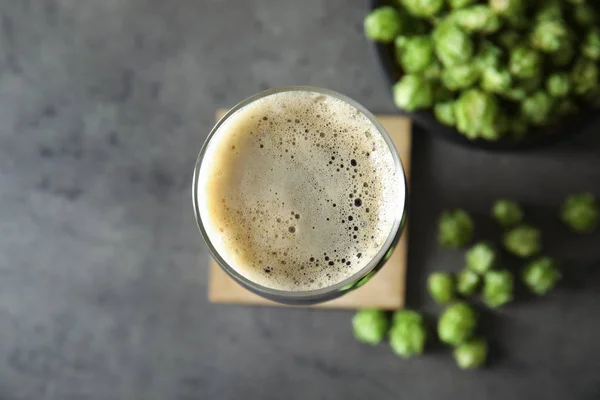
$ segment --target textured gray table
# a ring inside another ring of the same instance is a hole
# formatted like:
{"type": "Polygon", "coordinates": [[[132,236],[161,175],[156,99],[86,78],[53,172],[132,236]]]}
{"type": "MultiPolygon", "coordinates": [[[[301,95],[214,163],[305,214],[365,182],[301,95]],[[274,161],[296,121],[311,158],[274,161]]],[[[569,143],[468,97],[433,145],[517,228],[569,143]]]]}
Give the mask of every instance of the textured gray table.
{"type": "MultiPolygon", "coordinates": [[[[360,26],[368,2],[323,1],[84,0],[2,0],[0,10],[0,399],[340,399],[600,399],[600,234],[579,238],[567,234],[557,222],[546,222],[548,252],[565,260],[565,281],[560,289],[543,300],[523,297],[499,312],[483,312],[483,328],[493,347],[491,367],[477,372],[459,372],[445,349],[434,344],[426,356],[405,362],[393,356],[385,344],[372,349],[354,342],[349,327],[350,312],[296,309],[249,308],[206,303],[206,251],[197,231],[191,210],[190,178],[197,152],[212,123],[215,108],[229,106],[260,89],[289,84],[321,85],[348,94],[378,113],[394,112],[389,92],[360,26]]],[[[424,276],[430,270],[459,268],[461,254],[437,250],[435,243],[435,218],[443,207],[462,205],[483,215],[497,195],[513,196],[533,206],[535,219],[553,215],[553,207],[570,191],[589,189],[600,195],[600,140],[595,129],[558,149],[519,155],[476,153],[416,134],[414,151],[408,304],[434,316],[436,310],[423,291],[424,276]]]]}

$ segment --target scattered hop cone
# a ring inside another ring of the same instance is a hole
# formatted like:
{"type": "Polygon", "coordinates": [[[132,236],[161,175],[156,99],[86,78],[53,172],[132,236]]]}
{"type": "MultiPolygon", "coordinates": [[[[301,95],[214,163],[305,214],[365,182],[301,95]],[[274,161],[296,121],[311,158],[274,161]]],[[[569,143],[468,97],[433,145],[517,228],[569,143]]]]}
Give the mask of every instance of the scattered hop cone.
{"type": "Polygon", "coordinates": [[[563,222],[573,231],[583,233],[595,230],[600,219],[600,208],[596,199],[591,193],[582,193],[569,196],[562,205],[560,217],[563,222]]]}
{"type": "Polygon", "coordinates": [[[438,336],[442,342],[455,346],[461,344],[471,337],[476,326],[476,315],[474,310],[466,302],[458,302],[448,307],[444,312],[443,312],[438,321],[438,336]]]}
{"type": "Polygon", "coordinates": [[[506,270],[497,271],[493,270],[485,273],[484,278],[484,283],[482,297],[485,304],[492,308],[497,308],[513,300],[513,276],[511,272],[506,270]]]}
{"type": "Polygon", "coordinates": [[[542,257],[532,261],[526,265],[522,272],[522,280],[532,293],[539,295],[544,295],[555,287],[561,277],[561,273],[555,260],[548,257],[542,257]]]}
{"type": "Polygon", "coordinates": [[[396,354],[403,358],[409,358],[422,353],[425,345],[427,335],[425,326],[421,315],[414,311],[408,310],[401,310],[394,313],[393,324],[390,333],[390,345],[396,354]]]}
{"type": "Polygon", "coordinates": [[[492,210],[492,216],[496,221],[500,225],[505,228],[513,226],[521,222],[523,216],[523,212],[520,206],[516,203],[512,201],[505,199],[500,199],[494,203],[492,210]]]}
{"type": "Polygon", "coordinates": [[[449,273],[441,272],[435,272],[430,275],[428,279],[428,289],[431,296],[436,302],[440,304],[447,303],[453,300],[455,296],[455,291],[454,282],[452,277],[449,273]]]}
{"type": "Polygon", "coordinates": [[[393,41],[395,37],[402,33],[404,22],[403,16],[399,11],[394,8],[389,6],[385,6],[374,10],[368,14],[364,21],[364,31],[366,37],[372,40],[385,43],[393,41]]]}
{"type": "Polygon", "coordinates": [[[453,354],[457,365],[462,369],[475,369],[480,367],[485,364],[488,352],[488,347],[486,341],[483,339],[476,338],[462,344],[455,348],[453,354]]]}
{"type": "Polygon", "coordinates": [[[519,257],[526,258],[538,254],[541,249],[541,234],[539,230],[527,225],[520,225],[505,233],[504,238],[504,245],[507,251],[519,257]]]}
{"type": "Polygon", "coordinates": [[[438,238],[439,242],[442,246],[454,248],[463,246],[471,240],[473,234],[474,226],[473,221],[468,213],[460,208],[452,211],[444,211],[440,217],[438,231],[438,238]]]}
{"type": "Polygon", "coordinates": [[[464,296],[468,296],[474,293],[480,281],[480,278],[478,274],[468,269],[464,269],[457,274],[456,279],[456,289],[458,293],[464,296]]]}
{"type": "Polygon", "coordinates": [[[358,341],[372,345],[378,344],[385,336],[388,330],[389,324],[387,317],[384,311],[375,309],[364,309],[357,312],[353,317],[352,321],[354,336],[358,341]]]}
{"type": "Polygon", "coordinates": [[[480,242],[469,249],[465,255],[467,268],[477,273],[481,274],[492,268],[496,260],[496,252],[492,245],[486,242],[480,242]]]}

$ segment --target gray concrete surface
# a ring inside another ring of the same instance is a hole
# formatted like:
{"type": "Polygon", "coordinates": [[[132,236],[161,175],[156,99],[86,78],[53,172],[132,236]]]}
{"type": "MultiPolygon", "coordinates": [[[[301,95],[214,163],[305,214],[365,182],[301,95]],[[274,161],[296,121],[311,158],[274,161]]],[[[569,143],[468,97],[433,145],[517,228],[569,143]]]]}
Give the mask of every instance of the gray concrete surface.
{"type": "MultiPolygon", "coordinates": [[[[427,312],[432,322],[437,309],[424,294],[424,274],[435,269],[459,269],[461,252],[442,251],[435,246],[435,218],[443,207],[462,205],[483,216],[496,196],[512,196],[529,204],[532,215],[548,230],[546,249],[564,261],[565,280],[560,289],[547,298],[535,299],[521,294],[515,303],[497,312],[482,311],[482,330],[493,346],[490,368],[466,373],[456,369],[447,349],[433,343],[426,355],[406,362],[395,357],[386,345],[371,348],[354,342],[349,327],[350,311],[256,308],[208,304],[206,297],[207,251],[197,231],[191,208],[190,178],[197,152],[212,124],[215,107],[226,107],[261,89],[290,84],[319,85],[343,92],[379,113],[394,112],[390,93],[360,28],[368,1],[315,0],[303,1],[105,0],[2,0],[0,4],[0,400],[155,399],[600,399],[600,258],[599,233],[581,238],[568,233],[553,219],[554,208],[568,192],[586,189],[600,195],[600,139],[595,128],[558,148],[528,154],[492,154],[470,151],[417,133],[415,139],[410,232],[409,305],[427,312]]],[[[499,234],[483,222],[483,236],[499,234]]]]}

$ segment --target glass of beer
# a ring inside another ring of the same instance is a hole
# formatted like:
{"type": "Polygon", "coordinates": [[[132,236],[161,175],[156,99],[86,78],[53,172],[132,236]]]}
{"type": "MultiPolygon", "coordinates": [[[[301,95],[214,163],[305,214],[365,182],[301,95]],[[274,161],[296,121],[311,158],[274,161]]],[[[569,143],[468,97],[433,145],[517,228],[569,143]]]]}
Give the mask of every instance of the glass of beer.
{"type": "Polygon", "coordinates": [[[385,129],[367,109],[344,95],[318,87],[296,86],[269,90],[256,94],[233,107],[210,132],[198,156],[193,179],[193,206],[200,231],[212,255],[225,272],[247,289],[261,296],[281,303],[298,305],[318,303],[338,297],[366,283],[391,255],[403,229],[406,215],[407,192],[404,171],[394,144],[385,129]]]}

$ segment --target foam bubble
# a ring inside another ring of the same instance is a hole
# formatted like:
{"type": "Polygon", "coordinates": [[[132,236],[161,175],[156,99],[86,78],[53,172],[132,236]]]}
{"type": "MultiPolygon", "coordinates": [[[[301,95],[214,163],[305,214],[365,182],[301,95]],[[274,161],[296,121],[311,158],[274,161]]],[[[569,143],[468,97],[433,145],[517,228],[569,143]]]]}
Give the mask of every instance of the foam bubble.
{"type": "Polygon", "coordinates": [[[284,290],[304,291],[332,285],[341,281],[363,268],[381,250],[404,203],[401,185],[403,177],[397,174],[391,151],[370,120],[354,107],[336,98],[315,92],[290,91],[270,95],[247,105],[228,118],[219,128],[208,146],[200,170],[198,190],[198,201],[201,217],[210,240],[221,256],[241,275],[266,287],[284,290]]]}

